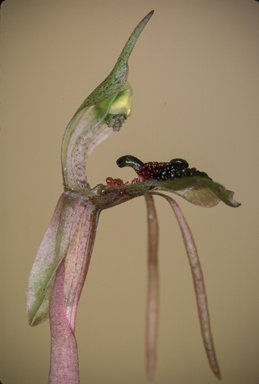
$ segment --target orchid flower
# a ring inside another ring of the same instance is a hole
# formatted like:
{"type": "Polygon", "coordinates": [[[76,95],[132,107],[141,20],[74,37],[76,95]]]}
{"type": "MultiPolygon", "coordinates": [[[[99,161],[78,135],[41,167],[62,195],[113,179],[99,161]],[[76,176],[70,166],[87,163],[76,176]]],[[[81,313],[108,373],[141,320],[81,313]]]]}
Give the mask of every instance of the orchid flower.
{"type": "Polygon", "coordinates": [[[105,184],[99,184],[91,189],[86,177],[86,161],[92,150],[102,141],[115,131],[119,131],[123,123],[131,113],[132,88],[127,81],[128,71],[128,59],[140,34],[153,13],[152,10],[138,25],[132,33],[120,55],[118,60],[111,73],[90,95],[78,109],[66,129],[62,145],[62,166],[64,189],[38,251],[29,279],[27,289],[27,313],[29,324],[34,327],[49,317],[51,333],[51,359],[49,377],[49,384],[79,384],[79,372],[77,346],[75,335],[76,312],[91,258],[99,216],[101,211],[140,196],[145,196],[147,210],[148,232],[148,284],[146,318],[146,370],[148,379],[153,380],[157,357],[159,301],[158,240],[158,225],[153,195],[165,198],[173,209],[181,230],[192,273],[203,341],[210,366],[217,378],[221,378],[220,370],[217,361],[211,331],[208,308],[203,277],[195,244],[189,227],[176,201],[162,192],[170,192],[182,197],[193,204],[205,207],[213,207],[221,201],[232,207],[237,207],[241,204],[234,201],[232,192],[215,182],[205,173],[189,167],[188,162],[180,158],[161,163],[153,162],[144,163],[132,155],[121,156],[116,162],[119,167],[130,166],[137,174],[133,181],[124,183],[121,179],[107,178],[105,184]]]}

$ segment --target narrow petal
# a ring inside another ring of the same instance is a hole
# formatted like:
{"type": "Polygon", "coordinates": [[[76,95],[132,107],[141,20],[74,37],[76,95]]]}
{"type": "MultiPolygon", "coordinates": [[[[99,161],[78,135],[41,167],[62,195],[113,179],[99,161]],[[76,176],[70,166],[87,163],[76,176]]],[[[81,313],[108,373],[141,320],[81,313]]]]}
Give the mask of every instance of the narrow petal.
{"type": "Polygon", "coordinates": [[[147,207],[148,231],[148,287],[147,298],[146,321],[146,371],[148,380],[153,380],[155,372],[157,357],[158,324],[159,310],[159,282],[158,259],[158,235],[159,231],[157,217],[153,198],[151,194],[145,192],[145,196],[147,207]]]}
{"type": "Polygon", "coordinates": [[[208,306],[203,275],[197,251],[193,237],[190,229],[177,203],[170,197],[166,195],[158,193],[154,193],[163,197],[168,201],[172,208],[175,214],[181,230],[192,273],[196,297],[199,317],[202,336],[207,356],[212,370],[216,377],[221,381],[221,376],[219,367],[217,362],[216,355],[211,330],[208,306]]]}
{"type": "Polygon", "coordinates": [[[51,353],[49,379],[48,384],[55,384],[68,383],[71,384],[79,384],[79,373],[78,360],[77,345],[74,332],[67,318],[66,312],[64,288],[65,272],[64,259],[57,270],[55,281],[51,295],[49,309],[51,336],[51,353]]]}

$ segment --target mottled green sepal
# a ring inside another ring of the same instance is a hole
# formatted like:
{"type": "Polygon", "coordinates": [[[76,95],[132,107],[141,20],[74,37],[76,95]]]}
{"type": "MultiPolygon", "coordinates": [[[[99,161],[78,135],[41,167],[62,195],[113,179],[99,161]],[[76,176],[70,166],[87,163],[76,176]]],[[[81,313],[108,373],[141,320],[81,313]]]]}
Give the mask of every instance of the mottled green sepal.
{"type": "Polygon", "coordinates": [[[128,61],[132,51],[142,31],[154,12],[152,11],[146,15],[137,26],[132,33],[124,47],[112,71],[107,77],[87,98],[82,104],[76,112],[76,114],[83,109],[92,105],[95,105],[111,97],[119,91],[124,85],[127,79],[128,75],[128,61]]]}
{"type": "Polygon", "coordinates": [[[109,75],[87,98],[81,105],[76,112],[68,125],[63,139],[62,148],[62,164],[63,178],[65,190],[70,189],[77,191],[89,191],[90,189],[86,174],[86,161],[90,153],[98,144],[109,136],[114,131],[119,131],[124,121],[131,113],[131,107],[132,89],[127,81],[128,73],[128,61],[131,53],[141,32],[154,12],[152,10],[138,25],[134,30],[121,53],[113,69],[109,75]]]}

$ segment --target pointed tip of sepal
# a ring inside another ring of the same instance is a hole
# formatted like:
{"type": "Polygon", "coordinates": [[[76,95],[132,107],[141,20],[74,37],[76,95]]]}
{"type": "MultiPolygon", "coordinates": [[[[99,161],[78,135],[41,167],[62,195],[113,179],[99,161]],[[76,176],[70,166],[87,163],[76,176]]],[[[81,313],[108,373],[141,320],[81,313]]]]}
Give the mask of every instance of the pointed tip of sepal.
{"type": "Polygon", "coordinates": [[[149,20],[152,16],[155,10],[152,10],[141,20],[134,30],[130,36],[123,49],[116,63],[111,72],[99,86],[97,86],[94,90],[81,105],[76,112],[74,116],[78,114],[81,110],[87,107],[98,104],[103,101],[108,99],[118,92],[123,87],[127,80],[128,76],[128,61],[132,51],[141,33],[149,20]]]}

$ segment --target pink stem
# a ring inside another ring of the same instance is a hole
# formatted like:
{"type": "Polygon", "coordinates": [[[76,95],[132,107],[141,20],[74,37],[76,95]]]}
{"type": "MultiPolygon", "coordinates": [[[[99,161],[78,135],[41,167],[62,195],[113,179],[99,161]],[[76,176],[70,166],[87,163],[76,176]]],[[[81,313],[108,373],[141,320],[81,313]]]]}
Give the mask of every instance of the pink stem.
{"type": "Polygon", "coordinates": [[[94,242],[97,224],[100,211],[93,206],[89,201],[82,200],[82,204],[85,204],[83,215],[79,209],[77,214],[80,214],[80,220],[67,250],[66,256],[62,261],[57,271],[53,288],[50,299],[49,311],[51,334],[51,357],[49,379],[49,384],[79,384],[79,375],[77,345],[75,337],[75,325],[77,308],[89,265],[94,242]]]}
{"type": "Polygon", "coordinates": [[[209,362],[211,368],[216,377],[221,381],[221,376],[219,366],[217,362],[216,355],[212,335],[210,323],[209,313],[206,294],[205,287],[202,270],[194,240],[190,229],[180,208],[174,199],[166,195],[159,193],[154,193],[165,198],[170,204],[175,214],[181,230],[190,265],[193,279],[197,303],[199,317],[202,336],[206,352],[209,362]]]}
{"type": "Polygon", "coordinates": [[[64,290],[64,284],[65,272],[64,259],[58,268],[50,301],[49,311],[51,334],[51,360],[49,376],[49,384],[79,384],[79,371],[78,360],[77,345],[74,333],[67,318],[66,313],[64,290]]]}
{"type": "Polygon", "coordinates": [[[159,283],[158,260],[158,225],[155,207],[153,198],[150,193],[146,193],[145,196],[147,207],[148,231],[148,291],[147,298],[146,321],[146,341],[145,345],[146,353],[146,371],[148,380],[153,380],[155,372],[157,357],[158,324],[159,310],[159,283]]]}

